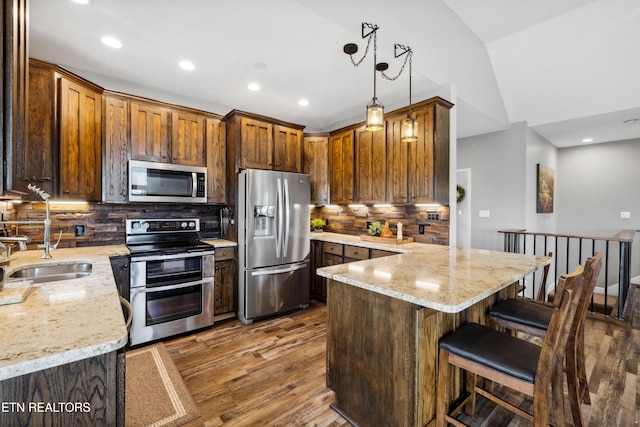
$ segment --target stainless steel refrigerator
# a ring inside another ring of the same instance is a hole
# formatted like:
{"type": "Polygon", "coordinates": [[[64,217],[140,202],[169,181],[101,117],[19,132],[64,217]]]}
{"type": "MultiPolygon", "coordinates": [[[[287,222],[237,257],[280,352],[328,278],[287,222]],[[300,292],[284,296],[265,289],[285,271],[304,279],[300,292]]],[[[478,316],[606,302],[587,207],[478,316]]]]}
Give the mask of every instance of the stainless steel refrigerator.
{"type": "Polygon", "coordinates": [[[244,170],[239,173],[238,190],[238,245],[239,259],[238,318],[245,324],[252,323],[255,319],[298,308],[308,308],[310,296],[310,268],[309,264],[310,242],[310,184],[309,175],[293,173],[259,170],[244,170]]]}

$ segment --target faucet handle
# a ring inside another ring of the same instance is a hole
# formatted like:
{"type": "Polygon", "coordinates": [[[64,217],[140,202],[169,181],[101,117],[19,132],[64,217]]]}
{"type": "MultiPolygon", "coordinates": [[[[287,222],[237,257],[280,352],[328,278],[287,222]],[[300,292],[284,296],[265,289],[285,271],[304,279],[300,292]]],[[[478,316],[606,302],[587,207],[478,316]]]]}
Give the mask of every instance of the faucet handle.
{"type": "Polygon", "coordinates": [[[50,249],[57,249],[57,247],[61,239],[63,231],[61,230],[60,230],[58,238],[55,244],[50,246],[50,249]]]}

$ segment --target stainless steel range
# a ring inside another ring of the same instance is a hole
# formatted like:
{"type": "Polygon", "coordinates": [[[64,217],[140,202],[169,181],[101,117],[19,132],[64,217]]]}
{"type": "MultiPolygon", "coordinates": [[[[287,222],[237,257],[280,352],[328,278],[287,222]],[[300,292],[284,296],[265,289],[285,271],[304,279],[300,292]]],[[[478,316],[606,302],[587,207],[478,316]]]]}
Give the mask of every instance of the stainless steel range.
{"type": "Polygon", "coordinates": [[[131,253],[130,300],[133,310],[133,319],[130,334],[131,345],[136,345],[213,325],[214,307],[214,246],[199,241],[200,222],[196,217],[186,219],[126,219],[126,244],[131,253]]]}

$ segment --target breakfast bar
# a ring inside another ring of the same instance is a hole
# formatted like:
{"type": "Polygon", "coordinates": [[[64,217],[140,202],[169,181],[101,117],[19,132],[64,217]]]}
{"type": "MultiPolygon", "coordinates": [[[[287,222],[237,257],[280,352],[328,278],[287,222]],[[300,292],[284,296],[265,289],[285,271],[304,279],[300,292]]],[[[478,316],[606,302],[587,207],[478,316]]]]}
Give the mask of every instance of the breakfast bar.
{"type": "MultiPolygon", "coordinates": [[[[370,426],[426,426],[433,422],[435,415],[438,342],[440,338],[460,325],[471,321],[484,323],[487,310],[498,301],[515,296],[518,281],[550,262],[550,258],[492,251],[424,244],[412,247],[411,252],[386,257],[320,268],[317,274],[328,279],[327,302],[327,386],[336,393],[333,408],[355,425],[370,426]]],[[[460,395],[460,375],[456,373],[457,381],[452,381],[452,395],[460,395]]]]}

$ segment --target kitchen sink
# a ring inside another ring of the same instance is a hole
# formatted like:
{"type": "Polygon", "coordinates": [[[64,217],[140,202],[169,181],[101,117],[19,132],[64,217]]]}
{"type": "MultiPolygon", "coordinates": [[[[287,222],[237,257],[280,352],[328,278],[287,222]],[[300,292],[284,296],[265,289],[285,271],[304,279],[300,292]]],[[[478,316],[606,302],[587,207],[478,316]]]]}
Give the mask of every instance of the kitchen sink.
{"type": "Polygon", "coordinates": [[[50,264],[27,267],[20,268],[14,272],[9,276],[9,280],[31,280],[35,283],[39,283],[56,281],[73,279],[85,277],[90,275],[92,271],[92,262],[82,261],[76,262],[60,264],[50,264]]]}

